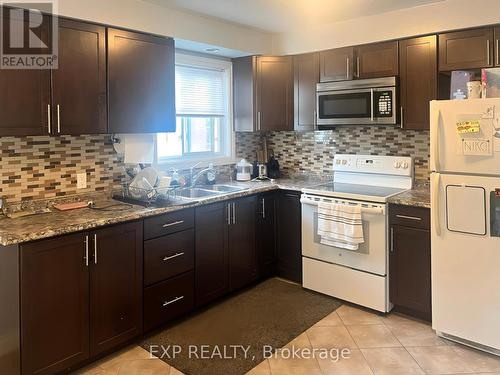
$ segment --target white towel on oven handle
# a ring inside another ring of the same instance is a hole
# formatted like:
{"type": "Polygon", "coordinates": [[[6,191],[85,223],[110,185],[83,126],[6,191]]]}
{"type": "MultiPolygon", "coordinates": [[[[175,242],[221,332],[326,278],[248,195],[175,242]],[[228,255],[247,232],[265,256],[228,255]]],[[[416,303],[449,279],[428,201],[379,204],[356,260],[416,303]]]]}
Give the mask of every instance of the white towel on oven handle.
{"type": "Polygon", "coordinates": [[[350,250],[358,250],[359,244],[364,243],[364,237],[363,232],[361,206],[357,205],[349,205],[325,202],[318,202],[318,226],[317,233],[321,238],[321,243],[330,246],[338,247],[350,250]]]}

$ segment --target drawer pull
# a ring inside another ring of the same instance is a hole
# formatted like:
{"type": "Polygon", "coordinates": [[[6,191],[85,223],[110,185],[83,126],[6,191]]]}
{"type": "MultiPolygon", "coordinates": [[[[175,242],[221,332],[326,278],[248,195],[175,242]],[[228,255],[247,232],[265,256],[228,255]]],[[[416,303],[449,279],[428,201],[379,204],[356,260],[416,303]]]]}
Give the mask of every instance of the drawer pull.
{"type": "Polygon", "coordinates": [[[167,223],[162,225],[163,228],[166,228],[177,225],[184,223],[184,220],[179,220],[181,221],[176,221],[171,223],[167,223]]]}
{"type": "Polygon", "coordinates": [[[163,307],[167,307],[169,305],[179,301],[183,299],[185,297],[183,296],[179,296],[181,297],[176,297],[172,300],[168,301],[166,301],[163,303],[163,307]]]}
{"type": "Polygon", "coordinates": [[[413,220],[417,221],[421,221],[423,219],[419,217],[418,217],[403,215],[401,215],[397,214],[396,216],[397,218],[413,220]]]}
{"type": "Polygon", "coordinates": [[[176,258],[185,254],[184,252],[179,252],[181,253],[177,253],[171,256],[167,256],[163,258],[163,261],[166,261],[176,258]]]}

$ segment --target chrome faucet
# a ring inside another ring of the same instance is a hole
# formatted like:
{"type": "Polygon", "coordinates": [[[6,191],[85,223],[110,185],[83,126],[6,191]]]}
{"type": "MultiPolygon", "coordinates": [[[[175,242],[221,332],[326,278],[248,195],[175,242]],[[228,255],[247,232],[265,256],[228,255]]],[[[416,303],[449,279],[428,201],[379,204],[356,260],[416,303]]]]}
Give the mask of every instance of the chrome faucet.
{"type": "Polygon", "coordinates": [[[214,167],[213,163],[210,163],[207,168],[204,169],[199,172],[195,175],[194,174],[194,169],[199,165],[203,163],[204,162],[199,162],[190,168],[190,188],[195,187],[195,186],[202,175],[206,173],[211,173],[213,174],[213,178],[209,178],[209,180],[214,180],[215,178],[216,173],[217,173],[214,167]]]}

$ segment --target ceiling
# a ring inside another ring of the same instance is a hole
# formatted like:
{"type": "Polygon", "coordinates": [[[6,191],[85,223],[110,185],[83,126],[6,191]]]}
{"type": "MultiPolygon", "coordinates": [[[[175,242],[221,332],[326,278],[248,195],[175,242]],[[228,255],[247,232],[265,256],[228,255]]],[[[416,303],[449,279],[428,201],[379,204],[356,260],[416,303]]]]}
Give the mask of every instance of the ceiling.
{"type": "Polygon", "coordinates": [[[403,9],[409,8],[431,3],[439,2],[445,0],[144,0],[158,5],[212,17],[256,28],[270,33],[285,32],[291,30],[299,24],[303,26],[307,24],[324,24],[343,21],[403,9]]]}

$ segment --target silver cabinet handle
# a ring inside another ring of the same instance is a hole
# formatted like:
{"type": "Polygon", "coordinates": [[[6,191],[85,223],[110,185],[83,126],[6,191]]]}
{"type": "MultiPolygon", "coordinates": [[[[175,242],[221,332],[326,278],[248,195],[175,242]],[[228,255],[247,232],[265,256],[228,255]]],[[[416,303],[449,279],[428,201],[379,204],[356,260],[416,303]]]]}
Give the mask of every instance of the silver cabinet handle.
{"type": "Polygon", "coordinates": [[[51,106],[49,103],[47,106],[47,119],[48,133],[51,134],[51,106]]]}
{"type": "Polygon", "coordinates": [[[370,119],[373,123],[374,119],[374,90],[372,89],[370,89],[371,105],[371,117],[370,119]]]}
{"type": "Polygon", "coordinates": [[[416,221],[420,221],[423,219],[419,217],[418,217],[403,215],[401,215],[397,214],[396,217],[404,219],[407,219],[416,221]]]}
{"type": "Polygon", "coordinates": [[[313,110],[313,129],[316,130],[317,128],[317,114],[316,110],[313,110]]]}
{"type": "Polygon", "coordinates": [[[183,219],[178,221],[172,222],[171,223],[167,223],[162,225],[163,228],[166,228],[177,225],[184,223],[183,219]]]}
{"type": "Polygon", "coordinates": [[[231,205],[229,202],[226,207],[227,211],[227,224],[230,225],[231,225],[231,205]]]}
{"type": "Polygon", "coordinates": [[[257,130],[259,130],[260,132],[261,128],[261,113],[262,112],[258,111],[257,124],[257,130]]]}
{"type": "Polygon", "coordinates": [[[98,262],[98,251],[97,238],[97,234],[94,234],[94,264],[97,264],[98,262]]]}
{"type": "Polygon", "coordinates": [[[393,252],[394,252],[394,230],[392,226],[390,229],[390,237],[391,235],[390,242],[390,251],[393,252]]]}
{"type": "Polygon", "coordinates": [[[233,225],[236,224],[236,216],[235,203],[232,203],[233,214],[232,223],[233,225]]]}
{"type": "Polygon", "coordinates": [[[404,112],[403,107],[402,105],[400,108],[400,127],[402,130],[404,125],[403,118],[404,112]]]}
{"type": "Polygon", "coordinates": [[[350,74],[350,59],[351,58],[347,57],[346,62],[346,78],[348,81],[350,74]]]}
{"type": "Polygon", "coordinates": [[[357,68],[356,77],[359,78],[360,74],[360,60],[358,56],[356,59],[357,68]]]}
{"type": "Polygon", "coordinates": [[[163,258],[163,261],[166,261],[176,258],[185,254],[184,252],[179,252],[181,253],[177,253],[171,256],[167,256],[163,258]]]}
{"type": "Polygon", "coordinates": [[[59,135],[61,133],[61,129],[60,112],[60,107],[59,103],[56,107],[57,113],[57,131],[59,135]]]}
{"type": "Polygon", "coordinates": [[[500,47],[499,42],[500,39],[496,39],[496,65],[500,65],[500,61],[499,50],[500,47]]]}
{"type": "Polygon", "coordinates": [[[85,246],[85,257],[84,255],[85,264],[88,268],[89,264],[89,237],[87,234],[85,237],[85,242],[84,240],[85,246]]]}
{"type": "Polygon", "coordinates": [[[487,52],[487,65],[490,65],[490,40],[488,39],[486,40],[487,52]]]}
{"type": "Polygon", "coordinates": [[[262,204],[262,217],[264,220],[266,216],[265,213],[265,198],[262,198],[261,202],[262,204]]]}
{"type": "Polygon", "coordinates": [[[169,305],[179,301],[183,299],[185,297],[183,296],[179,296],[181,297],[176,297],[172,300],[168,301],[166,301],[163,303],[163,307],[167,307],[169,305]]]}

